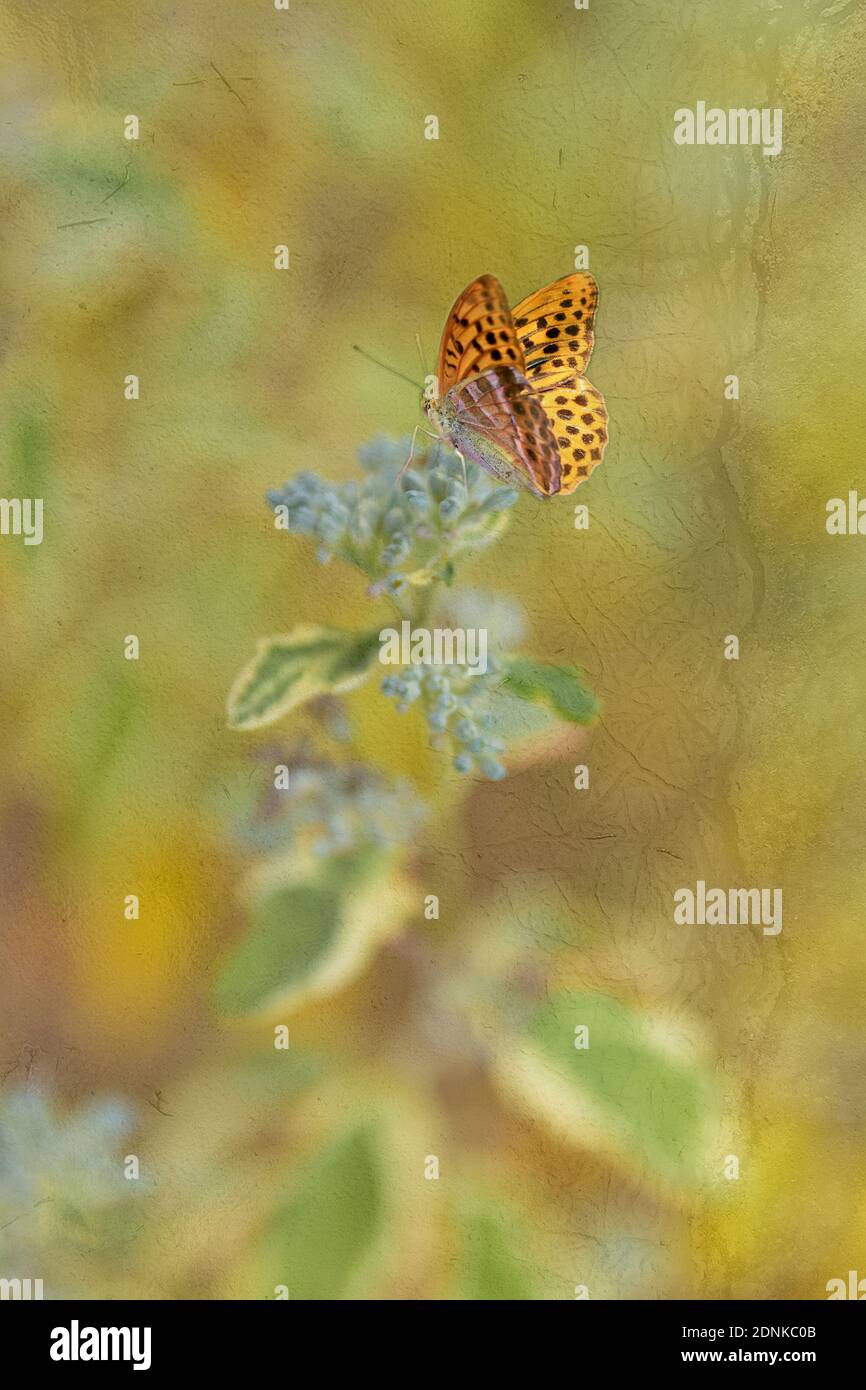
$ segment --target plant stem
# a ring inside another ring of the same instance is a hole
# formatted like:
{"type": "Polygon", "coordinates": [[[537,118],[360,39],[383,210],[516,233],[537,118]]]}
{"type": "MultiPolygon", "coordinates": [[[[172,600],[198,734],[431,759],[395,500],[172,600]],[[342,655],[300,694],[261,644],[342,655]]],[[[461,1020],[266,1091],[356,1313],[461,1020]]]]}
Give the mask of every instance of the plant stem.
{"type": "Polygon", "coordinates": [[[432,607],[435,592],[438,587],[438,582],[434,581],[420,590],[413,617],[414,624],[422,625],[427,621],[432,607]]]}

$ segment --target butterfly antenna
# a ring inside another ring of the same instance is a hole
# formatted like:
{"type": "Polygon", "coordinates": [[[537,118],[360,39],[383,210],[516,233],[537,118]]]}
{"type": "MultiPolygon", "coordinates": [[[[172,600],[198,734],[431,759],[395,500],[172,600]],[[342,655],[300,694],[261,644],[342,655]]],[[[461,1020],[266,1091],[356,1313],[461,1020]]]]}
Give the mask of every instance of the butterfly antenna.
{"type": "Polygon", "coordinates": [[[428,374],[427,372],[426,363],[421,343],[420,334],[416,333],[415,338],[417,348],[423,376],[426,380],[428,374]]]}
{"type": "Polygon", "coordinates": [[[361,355],[390,373],[411,384],[419,391],[423,391],[423,386],[407,376],[379,360],[358,345],[352,345],[353,349],[361,355]]]}

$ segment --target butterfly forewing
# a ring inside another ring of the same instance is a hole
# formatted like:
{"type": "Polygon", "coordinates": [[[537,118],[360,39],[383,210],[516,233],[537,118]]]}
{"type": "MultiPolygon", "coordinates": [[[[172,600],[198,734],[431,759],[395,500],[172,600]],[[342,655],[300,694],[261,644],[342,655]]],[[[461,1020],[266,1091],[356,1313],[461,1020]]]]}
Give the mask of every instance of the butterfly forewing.
{"type": "Polygon", "coordinates": [[[593,346],[593,325],[598,296],[596,281],[588,272],[578,272],[562,278],[525,299],[512,312],[525,363],[525,373],[531,385],[544,389],[549,385],[575,379],[586,370],[593,346]]]}
{"type": "Polygon", "coordinates": [[[448,317],[441,341],[437,370],[438,390],[442,398],[455,383],[499,366],[510,366],[522,372],[523,358],[505,293],[499,281],[491,275],[485,275],[471,282],[456,301],[448,317]]]}

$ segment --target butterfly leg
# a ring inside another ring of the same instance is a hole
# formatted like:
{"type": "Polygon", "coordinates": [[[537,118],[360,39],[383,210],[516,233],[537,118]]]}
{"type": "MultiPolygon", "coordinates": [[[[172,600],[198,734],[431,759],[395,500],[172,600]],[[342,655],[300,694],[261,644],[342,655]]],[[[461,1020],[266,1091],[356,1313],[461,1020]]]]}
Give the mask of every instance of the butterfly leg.
{"type": "Polygon", "coordinates": [[[464,487],[468,496],[469,491],[465,458],[463,454],[460,450],[454,449],[460,459],[462,466],[464,487]]]}
{"type": "Polygon", "coordinates": [[[415,443],[419,432],[423,427],[417,424],[412,432],[409,455],[407,459],[397,474],[398,480],[406,470],[411,466],[414,456],[415,443]]]}
{"type": "Polygon", "coordinates": [[[418,433],[422,432],[428,435],[432,439],[438,441],[440,437],[436,434],[427,430],[422,426],[417,424],[412,433],[409,456],[400,469],[395,479],[395,485],[411,465],[414,457],[415,443],[418,433]]]}

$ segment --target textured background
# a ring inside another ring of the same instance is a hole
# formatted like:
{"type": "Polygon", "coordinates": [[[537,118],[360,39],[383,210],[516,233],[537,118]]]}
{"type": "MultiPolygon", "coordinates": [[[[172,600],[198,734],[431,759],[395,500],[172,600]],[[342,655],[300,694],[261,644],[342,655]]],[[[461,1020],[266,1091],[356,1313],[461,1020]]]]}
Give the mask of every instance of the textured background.
{"type": "Polygon", "coordinates": [[[866,374],[862,251],[863,5],[839,0],[660,5],[641,0],[444,3],[293,0],[289,15],[266,3],[5,3],[2,7],[2,493],[45,497],[45,543],[0,538],[3,931],[0,1040],[0,1270],[43,1276],[50,1292],[88,1297],[265,1297],[289,1266],[293,1288],[318,1297],[572,1297],[577,1282],[599,1297],[823,1298],[826,1280],[866,1266],[862,752],[864,540],[827,536],[824,505],[861,481],[866,425],[854,384],[866,374]],[[416,376],[415,332],[432,358],[450,301],[472,275],[493,271],[515,300],[569,270],[581,242],[602,290],[591,378],[608,399],[612,437],[604,464],[578,496],[592,508],[589,532],[575,532],[569,504],[520,502],[506,539],[466,576],[523,601],[536,655],[583,664],[604,711],[587,740],[592,790],[571,789],[571,754],[527,768],[459,804],[419,731],[368,689],[352,701],[364,757],[387,771],[409,773],[435,809],[410,878],[448,905],[439,924],[415,918],[350,987],[292,1017],[292,1053],[275,1057],[268,1027],[227,1028],[209,1001],[216,961],[245,928],[236,888],[248,865],[231,834],[236,786],[262,775],[250,752],[262,740],[225,729],[224,693],[260,635],[305,620],[355,624],[368,603],[352,571],[317,568],[307,544],[275,535],[261,497],[300,467],[349,478],[357,444],[380,430],[401,435],[418,420],[414,392],[350,351],[354,342],[416,376]],[[450,1017],[451,995],[492,971],[503,934],[552,982],[602,992],[659,1018],[717,1090],[718,1126],[706,1179],[688,1190],[667,1190],[501,1098],[488,1063],[450,1017]],[[784,932],[673,926],[670,895],[694,882],[784,888],[784,932]],[[672,112],[696,104],[783,107],[783,153],[675,146],[672,112]],[[133,1209],[111,1189],[114,1155],[133,1152],[146,1176],[133,1209]],[[444,1162],[438,1185],[417,1181],[426,1153],[444,1162]],[[724,1154],[740,1156],[740,1181],[719,1180],[724,1154]],[[140,893],[142,921],[125,922],[121,902],[140,893]],[[141,375],[141,401],[122,399],[126,373],[141,375]],[[139,663],[121,659],[127,632],[141,639],[139,663]],[[740,661],[722,660],[725,634],[740,636],[740,661]],[[273,270],[273,247],[291,247],[291,270],[273,270]],[[123,140],[125,114],[140,116],[141,140],[123,140]],[[725,374],[740,376],[741,400],[723,400],[725,374]],[[425,115],[440,117],[440,141],[423,140],[425,115]]]}

